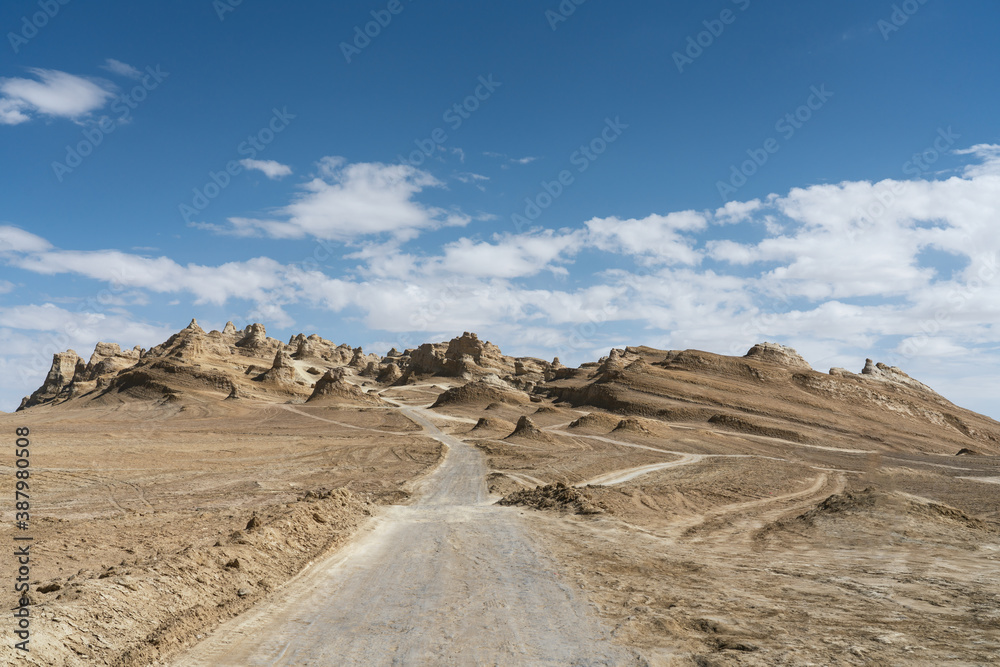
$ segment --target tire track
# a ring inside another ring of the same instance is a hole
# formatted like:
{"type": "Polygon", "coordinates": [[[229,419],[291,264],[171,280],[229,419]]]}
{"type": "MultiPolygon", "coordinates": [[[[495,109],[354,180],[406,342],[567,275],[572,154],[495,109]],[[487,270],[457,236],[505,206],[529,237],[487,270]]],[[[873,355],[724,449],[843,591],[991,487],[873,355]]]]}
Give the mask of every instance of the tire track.
{"type": "Polygon", "coordinates": [[[398,410],[423,428],[423,432],[405,434],[439,440],[447,451],[440,465],[416,484],[419,493],[414,505],[389,507],[351,544],[296,577],[254,609],[220,627],[210,637],[177,659],[176,666],[338,665],[633,665],[636,659],[610,644],[610,635],[591,613],[590,606],[561,581],[557,566],[530,537],[520,512],[492,505],[486,491],[484,456],[474,447],[442,432],[425,409],[401,405],[398,410]]]}

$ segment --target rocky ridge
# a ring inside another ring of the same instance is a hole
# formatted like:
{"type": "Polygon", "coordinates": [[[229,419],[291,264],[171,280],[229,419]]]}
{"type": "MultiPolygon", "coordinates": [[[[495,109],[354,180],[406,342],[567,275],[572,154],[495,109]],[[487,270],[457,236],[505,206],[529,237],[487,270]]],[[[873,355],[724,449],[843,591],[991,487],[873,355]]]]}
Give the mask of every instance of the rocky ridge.
{"type": "MultiPolygon", "coordinates": [[[[602,359],[573,368],[535,358],[505,356],[498,346],[468,331],[446,342],[425,344],[401,352],[393,348],[384,357],[314,335],[295,334],[286,343],[268,336],[264,325],[255,322],[241,330],[229,322],[220,330],[205,331],[194,319],[188,326],[148,351],[138,347],[124,350],[116,343],[98,343],[87,363],[73,349],[54,355],[52,365],[41,386],[21,403],[19,410],[68,402],[183,404],[185,400],[251,400],[298,403],[323,401],[382,406],[379,389],[446,377],[452,386],[438,396],[435,407],[454,405],[522,405],[548,397],[575,407],[588,406],[620,415],[609,422],[608,431],[616,427],[621,416],[667,421],[698,422],[745,433],[755,433],[797,442],[815,442],[814,428],[823,429],[833,413],[856,415],[858,437],[883,442],[910,428],[907,421],[915,419],[946,436],[941,442],[970,444],[970,449],[988,451],[1000,449],[1000,424],[955,406],[898,368],[868,359],[860,374],[833,367],[828,374],[815,371],[793,348],[770,342],[756,344],[741,358],[690,350],[658,350],[644,346],[613,349],[602,359]],[[803,405],[823,405],[809,425],[803,425],[801,416],[791,418],[803,405]]],[[[515,437],[541,437],[523,424],[515,437]]],[[[646,430],[650,424],[628,422],[621,429],[646,430]]],[[[583,426],[586,419],[579,419],[571,427],[583,426]]],[[[603,421],[595,414],[593,427],[603,421]]]]}

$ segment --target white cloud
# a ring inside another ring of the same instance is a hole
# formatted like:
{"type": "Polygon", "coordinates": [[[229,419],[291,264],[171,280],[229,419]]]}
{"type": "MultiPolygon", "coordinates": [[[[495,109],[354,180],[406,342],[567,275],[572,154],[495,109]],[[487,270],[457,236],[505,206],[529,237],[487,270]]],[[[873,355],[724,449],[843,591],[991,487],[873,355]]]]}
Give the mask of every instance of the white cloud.
{"type": "Polygon", "coordinates": [[[964,171],[964,175],[971,178],[988,175],[996,175],[1000,174],[1000,145],[994,144],[979,144],[966,149],[953,151],[959,155],[972,155],[981,161],[980,162],[968,165],[964,171]]]}
{"type": "Polygon", "coordinates": [[[527,165],[539,159],[537,156],[527,156],[519,158],[510,158],[506,153],[492,152],[488,151],[483,153],[484,156],[496,159],[500,159],[504,161],[500,168],[507,169],[512,165],[527,165]]]}
{"type": "Polygon", "coordinates": [[[425,189],[443,187],[442,183],[428,173],[406,165],[389,165],[378,163],[348,163],[341,157],[326,157],[319,164],[320,175],[301,186],[302,192],[288,205],[278,210],[276,219],[230,218],[230,232],[239,235],[263,235],[275,238],[294,239],[312,236],[317,238],[346,241],[372,235],[388,235],[401,240],[412,239],[422,231],[447,226],[465,226],[472,218],[460,212],[425,206],[413,199],[425,189]]]}
{"type": "Polygon", "coordinates": [[[29,121],[33,113],[77,120],[103,107],[112,96],[112,86],[107,82],[77,76],[55,70],[33,68],[29,70],[38,79],[14,78],[0,78],[0,123],[17,124],[29,121]]]}
{"type": "Polygon", "coordinates": [[[0,280],[0,294],[6,294],[12,292],[16,288],[15,284],[9,281],[4,280],[0,280]]]}
{"type": "Polygon", "coordinates": [[[454,178],[463,183],[473,183],[481,181],[486,181],[490,180],[490,177],[472,172],[464,172],[455,174],[454,178]]]}
{"type": "Polygon", "coordinates": [[[487,176],[471,172],[464,172],[453,175],[455,179],[465,184],[471,184],[479,190],[485,192],[486,189],[483,183],[491,179],[487,176]]]}
{"type": "Polygon", "coordinates": [[[0,226],[0,253],[9,252],[34,252],[46,250],[52,247],[48,241],[38,236],[14,226],[0,226]]]}
{"type": "Polygon", "coordinates": [[[266,300],[268,292],[285,285],[284,266],[269,258],[256,258],[241,262],[230,262],[217,266],[181,265],[166,257],[149,258],[113,250],[93,251],[50,250],[15,259],[10,262],[20,268],[44,275],[73,273],[121,287],[135,287],[158,293],[172,293],[185,292],[195,295],[195,304],[208,303],[220,305],[233,298],[266,300]]]}
{"type": "Polygon", "coordinates": [[[270,180],[279,179],[292,173],[292,169],[288,166],[273,160],[242,159],[239,163],[248,170],[258,170],[265,174],[270,180]]]}
{"type": "Polygon", "coordinates": [[[758,198],[747,202],[731,201],[724,206],[716,210],[714,217],[717,223],[726,224],[734,224],[746,221],[751,219],[751,215],[762,208],[762,203],[758,198]]]}
{"type": "Polygon", "coordinates": [[[141,71],[130,65],[115,59],[109,58],[101,68],[106,70],[125,77],[133,79],[139,79],[142,75],[141,71]]]}
{"type": "Polygon", "coordinates": [[[531,277],[544,269],[560,274],[566,274],[567,270],[559,264],[566,257],[574,254],[582,247],[583,234],[579,232],[560,234],[547,229],[546,232],[498,237],[495,243],[477,242],[464,238],[443,247],[444,255],[433,263],[444,273],[471,276],[505,278],[531,277]]]}
{"type": "Polygon", "coordinates": [[[588,244],[606,252],[618,253],[642,257],[655,263],[695,265],[701,261],[701,255],[694,247],[694,239],[683,233],[701,231],[707,227],[708,221],[704,214],[694,211],[680,211],[663,216],[654,214],[642,219],[594,218],[585,223],[589,233],[588,244]]]}

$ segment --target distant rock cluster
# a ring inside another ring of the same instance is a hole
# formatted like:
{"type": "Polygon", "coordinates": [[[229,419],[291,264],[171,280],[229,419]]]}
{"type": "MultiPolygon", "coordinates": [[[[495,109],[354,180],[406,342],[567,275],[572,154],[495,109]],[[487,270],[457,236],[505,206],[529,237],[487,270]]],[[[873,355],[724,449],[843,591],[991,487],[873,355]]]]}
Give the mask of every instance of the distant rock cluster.
{"type": "MultiPolygon", "coordinates": [[[[317,335],[296,334],[285,343],[267,336],[264,325],[256,322],[240,330],[229,321],[222,329],[205,332],[194,319],[188,326],[148,351],[138,347],[123,351],[116,343],[98,343],[87,363],[73,349],[54,355],[52,365],[41,387],[23,400],[18,410],[76,399],[177,401],[186,394],[202,394],[230,400],[251,399],[385,405],[376,393],[380,387],[414,383],[432,377],[448,377],[467,381],[439,396],[438,402],[526,403],[534,391],[547,392],[551,383],[585,374],[592,382],[568,392],[609,409],[617,409],[608,387],[648,373],[652,364],[666,368],[729,368],[729,372],[763,381],[798,374],[816,384],[816,373],[793,348],[769,342],[754,344],[742,359],[692,351],[668,351],[659,363],[652,355],[665,353],[644,347],[613,348],[607,356],[576,369],[564,367],[556,357],[551,363],[538,358],[505,356],[498,346],[467,331],[447,342],[425,344],[401,352],[393,348],[383,357],[346,344],[336,344],[317,335]]],[[[894,385],[934,393],[899,369],[868,360],[860,375],[834,367],[829,376],[894,385]]]]}
{"type": "Polygon", "coordinates": [[[41,387],[23,400],[18,410],[85,397],[96,399],[158,398],[175,400],[186,393],[218,393],[222,399],[235,400],[253,398],[382,404],[381,399],[368,389],[415,382],[433,375],[485,381],[499,393],[528,391],[549,379],[560,365],[533,358],[506,356],[493,344],[468,331],[446,343],[427,344],[401,352],[394,349],[384,356],[364,352],[362,348],[336,344],[317,335],[294,334],[287,343],[267,336],[264,325],[256,322],[240,330],[230,321],[220,330],[204,331],[195,319],[188,326],[162,343],[146,351],[138,347],[123,351],[116,343],[99,343],[87,364],[72,350],[54,355],[52,366],[41,387]]]}

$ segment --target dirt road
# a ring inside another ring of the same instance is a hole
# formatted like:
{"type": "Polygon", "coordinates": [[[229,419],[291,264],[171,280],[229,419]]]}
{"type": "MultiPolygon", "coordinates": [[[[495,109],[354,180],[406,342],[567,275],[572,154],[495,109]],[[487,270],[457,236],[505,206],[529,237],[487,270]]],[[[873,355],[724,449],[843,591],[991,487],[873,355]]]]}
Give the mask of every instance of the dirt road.
{"type": "Polygon", "coordinates": [[[419,484],[416,504],[391,507],[349,547],[312,567],[252,611],[231,621],[177,659],[174,665],[479,665],[629,665],[635,660],[609,643],[608,634],[593,617],[584,596],[572,590],[533,541],[517,511],[488,504],[483,457],[476,449],[438,430],[425,408],[401,406],[400,411],[424,428],[424,434],[448,445],[446,460],[419,484]]]}

